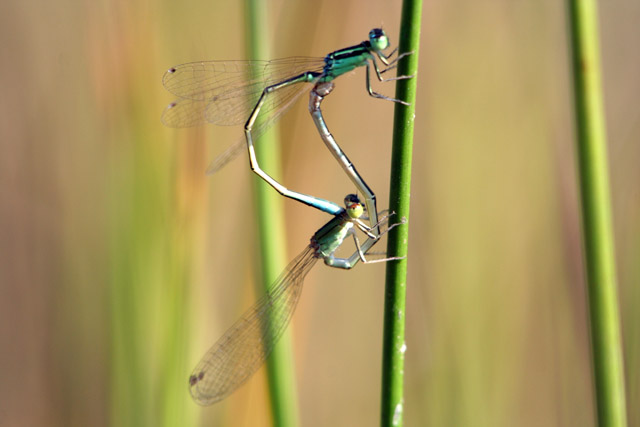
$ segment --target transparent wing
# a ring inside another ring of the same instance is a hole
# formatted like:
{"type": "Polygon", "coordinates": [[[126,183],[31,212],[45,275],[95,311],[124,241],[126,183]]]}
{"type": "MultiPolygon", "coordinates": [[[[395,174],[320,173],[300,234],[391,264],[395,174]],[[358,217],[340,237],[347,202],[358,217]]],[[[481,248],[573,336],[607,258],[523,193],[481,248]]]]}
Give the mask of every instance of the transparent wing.
{"type": "Polygon", "coordinates": [[[221,400],[228,396],[247,380],[258,370],[269,355],[289,323],[300,296],[304,279],[317,260],[314,249],[308,247],[291,262],[263,297],[259,300],[218,340],[197,365],[189,379],[190,391],[193,398],[199,404],[208,405],[221,400]]]}
{"type": "Polygon", "coordinates": [[[167,126],[177,128],[190,127],[205,124],[206,120],[205,112],[208,105],[208,102],[189,99],[179,99],[169,104],[165,109],[161,117],[161,121],[167,126]]]}
{"type": "MultiPolygon", "coordinates": [[[[211,61],[182,64],[168,70],[163,77],[163,83],[166,89],[181,99],[169,105],[163,114],[162,120],[165,125],[172,127],[186,127],[208,122],[220,125],[236,125],[244,123],[264,89],[268,86],[284,81],[308,71],[320,73],[324,65],[324,58],[292,57],[267,61],[211,61]]],[[[277,110],[299,90],[298,86],[308,85],[293,85],[277,91],[270,95],[263,106],[262,113],[266,115],[277,110]]]]}
{"type": "MultiPolygon", "coordinates": [[[[306,84],[297,84],[283,89],[277,92],[280,104],[280,108],[276,111],[270,110],[271,114],[267,117],[265,115],[265,105],[261,110],[259,117],[262,119],[252,128],[251,132],[254,144],[259,141],[259,137],[275,123],[290,107],[308,88],[306,84]]],[[[206,174],[210,175],[216,173],[239,155],[242,151],[246,150],[246,138],[242,137],[214,159],[206,169],[206,174]]]]}
{"type": "Polygon", "coordinates": [[[235,142],[219,155],[210,163],[205,172],[208,176],[216,173],[233,160],[243,151],[247,149],[247,146],[245,136],[235,142]]]}

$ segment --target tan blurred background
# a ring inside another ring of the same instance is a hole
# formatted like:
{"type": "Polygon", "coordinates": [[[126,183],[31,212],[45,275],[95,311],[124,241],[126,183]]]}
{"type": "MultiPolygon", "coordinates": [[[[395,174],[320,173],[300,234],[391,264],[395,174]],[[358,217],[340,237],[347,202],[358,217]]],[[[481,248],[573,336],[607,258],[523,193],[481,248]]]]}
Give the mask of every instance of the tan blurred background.
{"type": "MultiPolygon", "coordinates": [[[[256,244],[251,174],[243,157],[212,178],[203,173],[210,159],[242,135],[241,128],[166,129],[159,121],[161,111],[172,98],[162,87],[161,76],[169,66],[200,59],[245,59],[245,27],[241,2],[97,1],[8,1],[0,8],[0,426],[271,425],[263,370],[230,398],[208,409],[195,405],[188,396],[187,377],[197,360],[254,299],[256,244]]],[[[594,426],[594,412],[577,194],[565,8],[561,1],[424,2],[416,116],[408,288],[405,417],[407,426],[594,426]]],[[[384,265],[362,266],[346,273],[318,265],[309,276],[292,326],[301,426],[378,424],[384,265]]],[[[630,425],[640,426],[640,194],[640,114],[636,105],[640,87],[640,3],[632,0],[601,2],[601,36],[630,425]]],[[[397,44],[400,1],[329,1],[273,1],[270,16],[274,57],[317,56],[364,40],[370,28],[382,25],[397,44]]],[[[322,105],[331,130],[385,206],[388,199],[389,160],[393,105],[366,96],[363,69],[337,80],[337,89],[322,105]]],[[[284,183],[291,188],[336,201],[355,190],[319,140],[302,99],[281,121],[284,183]]],[[[301,205],[285,201],[289,258],[293,258],[327,217],[301,205]]],[[[393,85],[376,85],[378,91],[393,95],[393,85]]]]}

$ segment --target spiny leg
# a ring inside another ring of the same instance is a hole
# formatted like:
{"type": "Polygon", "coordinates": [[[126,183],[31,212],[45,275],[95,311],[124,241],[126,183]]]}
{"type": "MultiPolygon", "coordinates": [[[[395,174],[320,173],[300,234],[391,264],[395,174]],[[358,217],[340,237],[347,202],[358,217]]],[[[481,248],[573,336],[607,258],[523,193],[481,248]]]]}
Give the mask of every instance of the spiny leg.
{"type": "MultiPolygon", "coordinates": [[[[365,255],[372,246],[379,241],[380,237],[396,226],[407,223],[403,219],[401,222],[393,224],[386,229],[382,234],[375,239],[368,238],[364,245],[361,246],[356,233],[352,228],[348,232],[353,236],[356,247],[356,252],[348,258],[344,258],[336,257],[332,254],[324,257],[325,264],[333,268],[348,269],[352,269],[360,260],[364,263],[374,263],[385,262],[404,259],[406,257],[388,257],[380,259],[374,259],[372,260],[366,259],[365,255]]],[[[379,226],[388,221],[392,214],[383,217],[377,225],[379,226]]]]}
{"type": "MultiPolygon", "coordinates": [[[[389,61],[393,55],[397,53],[399,47],[395,47],[388,55],[384,55],[384,53],[380,51],[375,52],[377,55],[384,64],[388,66],[398,61],[398,57],[391,61],[389,61]]],[[[400,57],[401,57],[406,54],[403,53],[400,57]]]]}
{"type": "Polygon", "coordinates": [[[389,60],[393,54],[397,51],[397,48],[389,54],[386,58],[381,52],[376,52],[378,57],[387,67],[385,70],[381,71],[383,73],[387,71],[397,67],[397,62],[401,59],[414,53],[413,51],[403,53],[399,55],[394,59],[390,62],[389,60]]]}
{"type": "MultiPolygon", "coordinates": [[[[363,251],[362,249],[356,232],[352,230],[352,234],[359,258],[363,263],[372,263],[385,262],[395,260],[400,260],[406,257],[388,257],[379,259],[371,260],[367,260],[364,255],[369,251],[363,251]]],[[[392,229],[399,225],[406,224],[406,219],[402,218],[400,222],[392,224],[378,236],[378,240],[392,229]]],[[[388,223],[391,216],[395,215],[395,212],[392,212],[387,215],[380,216],[379,226],[388,223]]],[[[365,229],[364,231],[361,225],[356,221],[356,226],[360,229],[367,234],[365,229]]]]}
{"type": "MultiPolygon", "coordinates": [[[[405,224],[407,222],[405,218],[401,218],[399,222],[392,224],[382,231],[375,240],[370,238],[368,239],[361,245],[355,233],[352,234],[357,248],[356,252],[347,259],[346,264],[353,266],[359,261],[362,261],[366,263],[371,262],[377,262],[401,259],[405,257],[394,257],[386,258],[380,261],[376,260],[368,260],[364,259],[364,254],[368,253],[370,248],[379,241],[381,237],[397,226],[405,224]]],[[[387,223],[391,216],[395,215],[395,212],[390,212],[389,214],[381,216],[377,226],[379,227],[387,223]]],[[[366,233],[356,221],[354,225],[366,233]]],[[[388,210],[379,212],[379,213],[388,212],[388,210]]]]}
{"type": "MultiPolygon", "coordinates": [[[[367,62],[365,66],[366,68],[366,86],[368,94],[373,97],[403,104],[404,105],[409,106],[410,104],[404,101],[397,99],[388,97],[384,95],[374,92],[371,85],[370,72],[370,66],[367,62]]],[[[379,75],[378,69],[376,64],[374,60],[371,61],[374,63],[374,69],[376,70],[376,74],[379,75]]],[[[396,80],[399,78],[395,78],[396,80]]],[[[405,76],[400,76],[403,77],[405,76]]]]}

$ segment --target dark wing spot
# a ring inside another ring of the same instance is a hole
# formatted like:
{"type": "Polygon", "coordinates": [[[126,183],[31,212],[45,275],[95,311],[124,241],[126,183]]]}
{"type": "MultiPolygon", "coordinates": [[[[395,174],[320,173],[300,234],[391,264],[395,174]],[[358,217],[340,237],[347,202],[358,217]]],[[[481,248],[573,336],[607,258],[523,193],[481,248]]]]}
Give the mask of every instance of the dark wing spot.
{"type": "MultiPolygon", "coordinates": [[[[190,386],[193,386],[198,383],[199,379],[199,378],[194,375],[191,375],[189,378],[189,382],[190,386]]],[[[202,374],[203,373],[199,374],[202,375],[202,374]]]]}
{"type": "Polygon", "coordinates": [[[172,69],[171,67],[168,71],[168,73],[175,73],[176,71],[176,69],[172,67],[172,69]]]}

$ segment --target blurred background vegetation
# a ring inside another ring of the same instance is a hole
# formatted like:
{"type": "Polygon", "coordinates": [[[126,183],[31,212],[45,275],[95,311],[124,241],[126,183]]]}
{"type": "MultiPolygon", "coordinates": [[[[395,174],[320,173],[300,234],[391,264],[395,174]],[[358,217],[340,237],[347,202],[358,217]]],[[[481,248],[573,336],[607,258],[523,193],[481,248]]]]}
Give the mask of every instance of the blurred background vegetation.
{"type": "MultiPolygon", "coordinates": [[[[242,2],[94,1],[6,1],[0,5],[0,86],[0,425],[102,426],[271,425],[263,370],[230,398],[212,407],[200,408],[189,397],[186,378],[199,358],[254,299],[256,245],[251,180],[256,180],[243,157],[212,178],[203,175],[209,160],[243,135],[240,128],[207,127],[185,130],[165,129],[158,118],[171,97],[161,86],[161,75],[171,65],[198,60],[245,58],[245,41],[242,2]]],[[[566,10],[562,1],[468,1],[424,2],[415,144],[408,288],[405,419],[409,426],[584,426],[595,425],[576,178],[566,10]]],[[[301,425],[375,425],[378,421],[384,265],[362,266],[348,272],[318,267],[309,275],[292,327],[301,425]]],[[[632,0],[601,2],[602,52],[630,425],[640,426],[640,167],[640,115],[634,106],[640,89],[640,3],[632,0]]],[[[271,1],[273,57],[316,56],[363,40],[370,28],[382,25],[397,44],[400,1],[271,1]]],[[[375,192],[382,208],[388,199],[389,158],[393,104],[366,96],[363,69],[337,80],[337,90],[322,104],[330,129],[375,192]]],[[[281,121],[284,183],[291,188],[338,202],[354,188],[318,138],[302,99],[281,121]]],[[[327,216],[288,200],[285,204],[289,259],[300,251],[327,216]]],[[[380,92],[393,95],[393,85],[376,85],[380,92]]]]}

